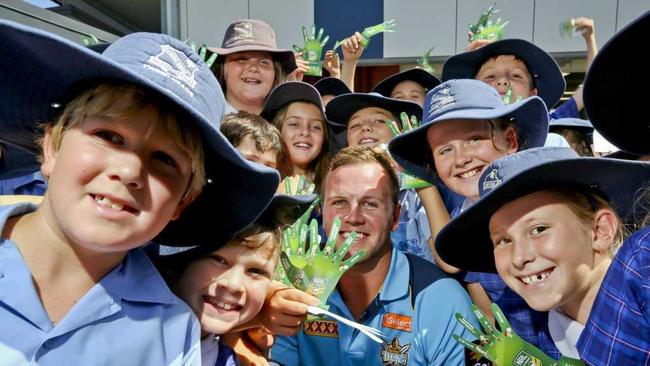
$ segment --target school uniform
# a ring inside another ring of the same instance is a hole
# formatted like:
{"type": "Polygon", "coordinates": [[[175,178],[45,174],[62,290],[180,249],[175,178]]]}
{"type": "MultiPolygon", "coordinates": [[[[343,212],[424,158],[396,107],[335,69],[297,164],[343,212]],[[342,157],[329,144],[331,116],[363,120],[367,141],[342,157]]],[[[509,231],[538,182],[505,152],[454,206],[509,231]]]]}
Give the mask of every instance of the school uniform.
{"type": "Polygon", "coordinates": [[[35,170],[35,171],[15,177],[4,179],[0,179],[0,195],[36,195],[41,196],[45,193],[47,186],[47,182],[39,170],[35,170]]]}
{"type": "Polygon", "coordinates": [[[602,282],[583,332],[576,345],[582,359],[590,365],[650,365],[650,227],[646,227],[628,238],[623,244],[615,256],[602,282]]]}
{"type": "Polygon", "coordinates": [[[212,334],[210,334],[201,341],[201,361],[202,366],[239,366],[239,362],[233,349],[220,342],[219,337],[212,334]]]}
{"type": "MultiPolygon", "coordinates": [[[[271,359],[282,365],[326,365],[330,366],[347,365],[361,366],[368,365],[465,365],[464,348],[452,338],[456,334],[468,339],[473,337],[456,320],[454,314],[459,313],[472,320],[469,298],[457,282],[445,275],[433,264],[420,261],[428,270],[419,270],[417,276],[430,276],[436,279],[411,299],[409,262],[405,254],[393,248],[390,267],[381,290],[358,322],[381,330],[386,337],[383,344],[376,343],[359,331],[328,318],[304,321],[303,328],[297,335],[290,337],[278,336],[271,351],[271,359]]],[[[328,299],[329,311],[353,320],[352,314],[336,289],[328,299]]]]}
{"type": "MultiPolygon", "coordinates": [[[[13,241],[2,238],[0,242],[0,323],[2,327],[0,334],[0,357],[3,365],[39,364],[48,365],[200,365],[200,325],[188,306],[172,294],[159,274],[145,254],[139,249],[131,250],[120,264],[89,290],[57,324],[53,324],[44,309],[33,282],[30,271],[13,241]]],[[[0,232],[9,217],[29,213],[37,208],[32,204],[19,204],[0,207],[0,232]]]]}

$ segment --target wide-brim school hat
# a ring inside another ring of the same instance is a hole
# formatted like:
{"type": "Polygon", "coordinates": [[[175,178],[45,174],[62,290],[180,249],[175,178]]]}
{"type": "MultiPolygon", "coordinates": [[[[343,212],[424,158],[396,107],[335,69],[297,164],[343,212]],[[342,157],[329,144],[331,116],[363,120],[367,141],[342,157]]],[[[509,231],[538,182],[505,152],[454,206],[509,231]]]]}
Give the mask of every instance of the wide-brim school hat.
{"type": "Polygon", "coordinates": [[[224,56],[239,52],[252,51],[263,51],[271,53],[274,59],[281,63],[283,71],[288,74],[295,70],[297,67],[294,54],[292,50],[278,48],[275,33],[271,26],[264,21],[253,19],[238,19],[230,23],[225,33],[221,47],[208,47],[209,50],[217,54],[217,62],[224,62],[224,56]]]}
{"type": "Polygon", "coordinates": [[[425,70],[417,68],[413,68],[390,76],[378,83],[371,91],[375,92],[387,97],[391,97],[391,94],[396,85],[407,80],[415,82],[423,87],[426,92],[434,88],[442,82],[439,79],[425,70]]]}
{"type": "Polygon", "coordinates": [[[494,213],[507,203],[518,198],[538,191],[556,189],[574,189],[589,195],[600,195],[605,197],[623,220],[629,219],[633,210],[635,193],[639,192],[650,183],[650,164],[646,163],[603,158],[594,158],[580,157],[571,149],[542,147],[519,152],[493,161],[482,174],[478,182],[480,198],[446,225],[437,236],[435,241],[436,251],[446,263],[464,270],[478,272],[496,272],[492,243],[489,231],[489,221],[494,213]]]}
{"type": "MultiPolygon", "coordinates": [[[[315,194],[305,195],[296,195],[276,194],[270,203],[255,222],[255,223],[271,230],[278,228],[283,229],[294,223],[306,212],[317,197],[315,194]]],[[[154,243],[147,248],[147,253],[156,261],[172,262],[178,265],[178,261],[185,261],[194,259],[213,252],[226,244],[232,237],[219,242],[215,241],[208,245],[179,247],[175,246],[170,246],[158,243],[154,243]]],[[[204,215],[210,215],[211,211],[205,211],[204,215]]]]}
{"type": "Polygon", "coordinates": [[[42,134],[41,124],[54,121],[67,102],[85,88],[103,82],[122,82],[140,86],[164,98],[187,116],[182,122],[192,123],[200,129],[204,151],[207,183],[198,198],[186,208],[178,220],[170,222],[155,240],[169,246],[204,245],[226,240],[255,220],[270,202],[279,183],[279,176],[276,171],[245,161],[219,131],[220,122],[225,106],[225,98],[213,74],[189,46],[166,35],[149,33],[130,34],[116,41],[100,54],[50,33],[8,21],[0,21],[0,79],[2,83],[0,90],[0,140],[38,154],[36,139],[42,134]]]}
{"type": "Polygon", "coordinates": [[[321,96],[331,95],[336,96],[352,93],[352,92],[345,82],[344,82],[338,78],[330,77],[326,77],[317,81],[313,86],[317,89],[321,96]]]}
{"type": "Polygon", "coordinates": [[[260,114],[260,116],[267,120],[268,122],[272,122],[278,112],[287,105],[294,102],[305,102],[313,104],[318,108],[322,116],[324,123],[327,119],[322,102],[321,96],[315,87],[307,83],[299,81],[289,81],[278,85],[270,92],[260,114]]]}
{"type": "Polygon", "coordinates": [[[388,146],[389,151],[398,164],[411,174],[432,183],[439,183],[439,178],[436,172],[432,154],[427,141],[427,132],[430,127],[438,123],[454,119],[467,119],[480,121],[498,118],[514,118],[520,150],[535,147],[543,146],[548,132],[548,113],[544,102],[536,95],[508,105],[504,104],[498,92],[490,86],[480,81],[471,79],[459,79],[445,82],[432,90],[425,97],[424,113],[421,125],[417,128],[402,134],[392,139],[388,146]]]}
{"type": "Polygon", "coordinates": [[[650,153],[650,121],[647,117],[647,92],[650,81],[650,74],[646,71],[647,63],[644,57],[636,54],[640,44],[645,44],[650,33],[650,12],[646,12],[613,36],[598,53],[588,71],[584,86],[584,99],[586,111],[595,129],[606,139],[620,149],[628,152],[646,155],[650,153]]]}
{"type": "Polygon", "coordinates": [[[553,119],[549,121],[549,129],[551,130],[554,128],[573,128],[589,130],[593,130],[594,128],[590,121],[582,119],[576,118],[561,118],[559,119],[553,119]]]}
{"type": "Polygon", "coordinates": [[[546,52],[531,42],[521,39],[505,39],[490,43],[475,50],[458,54],[451,57],[443,64],[442,80],[447,81],[453,79],[474,79],[482,65],[491,58],[501,55],[513,55],[522,60],[525,64],[533,79],[534,87],[538,90],[538,95],[546,104],[547,108],[551,108],[559,101],[565,90],[566,82],[556,61],[546,52]]]}
{"type": "Polygon", "coordinates": [[[350,118],[357,112],[365,108],[375,107],[387,110],[398,119],[401,112],[405,112],[410,116],[415,116],[420,117],[422,114],[422,109],[418,104],[408,101],[394,99],[386,97],[378,93],[352,93],[340,95],[334,98],[326,105],[326,115],[336,133],[346,129],[350,118]]]}

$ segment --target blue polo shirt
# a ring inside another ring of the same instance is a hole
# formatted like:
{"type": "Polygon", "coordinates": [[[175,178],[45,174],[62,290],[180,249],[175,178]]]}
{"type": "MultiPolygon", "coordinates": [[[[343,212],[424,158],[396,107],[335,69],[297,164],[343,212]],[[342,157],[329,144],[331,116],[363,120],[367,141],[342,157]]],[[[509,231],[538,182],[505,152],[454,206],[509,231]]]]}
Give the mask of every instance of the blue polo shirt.
{"type": "MultiPolygon", "coordinates": [[[[369,365],[465,365],[464,348],[454,340],[452,335],[456,334],[470,340],[475,338],[456,321],[454,314],[458,312],[475,324],[475,319],[470,309],[470,301],[468,295],[456,281],[434,272],[440,271],[434,264],[430,264],[430,274],[439,278],[424,289],[412,300],[409,282],[409,264],[404,254],[393,248],[390,267],[383,286],[378,295],[361,317],[360,322],[383,331],[387,341],[380,345],[355,329],[327,318],[304,322],[302,330],[295,336],[277,338],[271,352],[271,359],[283,365],[325,365],[329,366],[348,365],[360,366],[369,365]]],[[[334,291],[328,300],[329,310],[347,318],[354,318],[338,292],[334,291]]]]}
{"type": "MultiPolygon", "coordinates": [[[[14,242],[0,237],[0,364],[5,365],[38,364],[45,365],[200,365],[200,325],[188,306],[173,295],[147,256],[139,248],[128,253],[122,263],[105,276],[80,299],[58,324],[54,325],[45,311],[32,281],[31,273],[14,242]]],[[[37,208],[32,204],[18,204],[9,206],[0,206],[0,233],[9,217],[29,213],[37,208]]]]}

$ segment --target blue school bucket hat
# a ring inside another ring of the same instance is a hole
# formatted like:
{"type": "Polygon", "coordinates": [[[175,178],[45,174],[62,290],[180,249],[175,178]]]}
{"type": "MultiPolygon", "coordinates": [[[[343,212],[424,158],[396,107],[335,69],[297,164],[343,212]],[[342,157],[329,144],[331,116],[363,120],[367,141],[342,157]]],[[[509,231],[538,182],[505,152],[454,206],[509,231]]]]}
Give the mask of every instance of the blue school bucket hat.
{"type": "Polygon", "coordinates": [[[413,68],[390,76],[378,83],[372,90],[372,91],[380,94],[386,97],[391,97],[391,94],[396,85],[404,81],[410,80],[420,85],[425,89],[425,93],[442,83],[437,77],[422,69],[417,68],[413,68]]]}
{"type": "Polygon", "coordinates": [[[521,39],[506,39],[490,43],[475,50],[458,54],[451,57],[443,64],[442,80],[447,81],[453,79],[474,79],[482,65],[491,58],[501,55],[513,55],[522,60],[525,64],[533,79],[534,86],[538,91],[538,95],[550,110],[560,99],[566,88],[566,82],[556,61],[546,52],[531,42],[521,39]]]}
{"type": "Polygon", "coordinates": [[[207,245],[217,242],[223,242],[253,222],[270,202],[279,183],[279,176],[276,171],[248,162],[236,151],[219,131],[220,122],[225,106],[225,98],[214,76],[196,53],[184,43],[165,35],[149,33],[132,33],[114,42],[101,54],[50,33],[13,22],[0,20],[0,79],[2,83],[0,90],[0,141],[37,153],[36,138],[42,133],[40,124],[54,121],[66,103],[86,87],[106,81],[124,82],[143,87],[161,96],[187,114],[187,122],[195,124],[202,133],[207,183],[198,198],[188,206],[178,220],[170,222],[154,240],[169,246],[207,245]]]}
{"type": "Polygon", "coordinates": [[[645,44],[650,33],[650,11],[646,13],[629,24],[613,36],[602,48],[598,53],[589,69],[584,85],[584,100],[586,110],[596,130],[606,139],[620,149],[632,153],[644,155],[650,154],[650,121],[647,117],[647,89],[650,82],[650,75],[647,71],[647,63],[644,57],[635,53],[641,44],[645,44]]]}
{"type": "Polygon", "coordinates": [[[446,263],[467,271],[496,273],[493,252],[493,244],[490,238],[488,223],[493,214],[505,204],[522,196],[542,190],[562,188],[574,189],[580,192],[604,196],[624,221],[632,216],[635,193],[642,191],[650,182],[650,164],[646,163],[613,159],[579,157],[572,149],[542,147],[519,152],[493,161],[482,174],[479,180],[479,199],[447,224],[436,237],[435,243],[437,252],[446,263]]]}
{"type": "Polygon", "coordinates": [[[593,131],[594,128],[590,121],[577,118],[561,118],[559,119],[553,119],[549,121],[549,130],[553,131],[554,128],[572,128],[583,129],[587,131],[593,131]]]}
{"type": "Polygon", "coordinates": [[[545,104],[539,97],[533,96],[508,105],[504,104],[498,92],[490,86],[480,81],[471,79],[448,80],[426,94],[422,123],[419,127],[396,137],[391,140],[388,146],[389,151],[398,164],[411,174],[432,183],[437,183],[439,179],[436,172],[431,150],[427,140],[427,131],[434,124],[453,119],[487,120],[501,117],[505,118],[514,119],[520,150],[544,145],[548,131],[548,114],[545,104]]]}
{"type": "Polygon", "coordinates": [[[408,101],[394,99],[386,97],[378,93],[356,93],[344,94],[336,97],[329,102],[326,107],[326,114],[335,132],[340,132],[346,129],[350,118],[357,112],[362,109],[372,107],[380,108],[388,111],[398,118],[401,112],[405,112],[410,116],[414,115],[418,117],[422,115],[422,109],[418,104],[408,101]]]}
{"type": "Polygon", "coordinates": [[[295,102],[306,102],[316,105],[321,113],[324,123],[327,119],[322,102],[321,96],[315,87],[307,83],[299,81],[289,81],[278,85],[270,92],[260,114],[259,115],[271,123],[280,109],[289,104],[295,102]]]}
{"type": "MultiPolygon", "coordinates": [[[[283,229],[295,222],[306,212],[312,203],[316,200],[317,196],[313,194],[307,195],[296,195],[276,194],[272,199],[270,203],[258,218],[255,223],[271,230],[278,228],[283,229]]],[[[180,262],[189,261],[216,251],[233,238],[230,237],[222,242],[214,242],[210,245],[199,245],[179,247],[166,245],[155,242],[146,247],[146,251],[153,260],[158,263],[165,262],[170,262],[176,265],[180,262]]]]}
{"type": "Polygon", "coordinates": [[[338,96],[344,94],[352,93],[352,92],[345,82],[344,82],[338,78],[330,77],[326,77],[319,80],[315,83],[313,85],[318,91],[322,97],[323,96],[329,95],[338,96]]]}

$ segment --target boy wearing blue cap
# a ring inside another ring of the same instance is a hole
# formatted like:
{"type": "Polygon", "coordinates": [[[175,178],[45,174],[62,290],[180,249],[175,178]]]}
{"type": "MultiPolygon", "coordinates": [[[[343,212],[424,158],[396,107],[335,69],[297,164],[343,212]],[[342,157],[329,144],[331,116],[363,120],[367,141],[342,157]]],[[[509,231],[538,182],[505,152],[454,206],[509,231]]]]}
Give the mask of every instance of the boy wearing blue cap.
{"type": "MultiPolygon", "coordinates": [[[[395,159],[407,172],[430,182],[441,181],[451,190],[466,197],[464,205],[450,215],[454,217],[478,199],[477,180],[488,164],[496,159],[528,148],[542,146],[546,138],[548,128],[547,111],[544,102],[535,96],[504,106],[498,91],[478,80],[461,79],[444,82],[427,94],[422,125],[393,139],[389,145],[389,150],[395,159]]],[[[490,301],[497,302],[512,319],[513,328],[530,342],[536,344],[544,344],[546,339],[544,315],[531,310],[521,298],[508,289],[497,275],[469,272],[464,277],[473,301],[488,313],[490,301]]],[[[459,269],[449,265],[436,255],[436,263],[449,273],[458,273],[459,269]]],[[[442,227],[446,222],[437,223],[442,227]]]]}
{"type": "Polygon", "coordinates": [[[42,174],[48,178],[48,189],[40,206],[21,204],[0,207],[1,238],[0,243],[0,321],[3,325],[0,346],[3,362],[10,364],[36,363],[45,365],[114,363],[115,355],[121,355],[120,364],[144,365],[199,364],[199,325],[189,308],[172,294],[145,254],[137,248],[152,240],[169,246],[204,245],[221,241],[250,224],[270,201],[279,179],[277,173],[247,164],[217,130],[226,101],[209,69],[188,46],[161,34],[135,33],[116,41],[100,55],[52,34],[6,21],[0,21],[0,48],[16,51],[0,55],[0,77],[4,82],[0,98],[13,107],[0,109],[0,134],[2,140],[35,152],[40,121],[56,121],[44,127],[42,142],[42,174]],[[233,183],[222,181],[203,187],[220,170],[236,181],[256,180],[257,189],[243,182],[236,183],[250,198],[235,193],[233,183]],[[213,220],[210,227],[200,213],[217,201],[231,220],[213,220]]]}
{"type": "MultiPolygon", "coordinates": [[[[650,184],[650,164],[613,159],[580,157],[569,148],[539,148],[527,150],[495,161],[484,171],[479,181],[480,200],[451,221],[441,232],[435,242],[438,252],[448,263],[475,271],[495,272],[536,311],[549,311],[548,324],[553,341],[564,357],[585,359],[590,365],[637,365],[647,363],[650,353],[650,313],[645,305],[650,299],[646,288],[649,263],[648,229],[644,229],[622,244],[625,234],[625,225],[635,214],[634,195],[650,184]],[[584,329],[592,317],[600,318],[602,327],[618,340],[602,343],[606,338],[584,329]],[[593,349],[599,343],[603,348],[593,349]]],[[[481,347],[486,351],[500,348],[509,350],[492,360],[500,364],[511,364],[508,355],[515,355],[519,349],[538,359],[540,365],[553,365],[555,361],[517,340],[517,336],[502,328],[505,336],[491,345],[489,338],[481,347]]]]}

